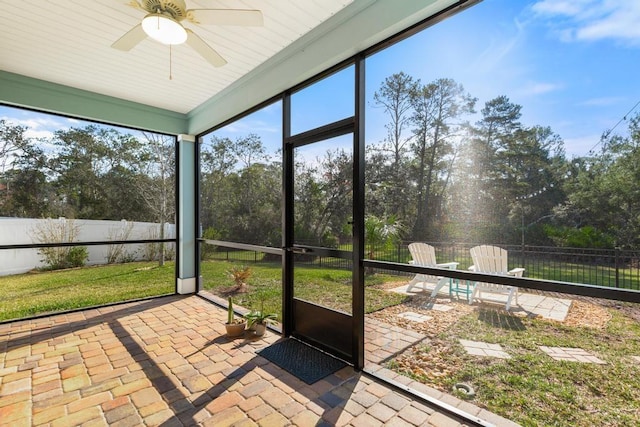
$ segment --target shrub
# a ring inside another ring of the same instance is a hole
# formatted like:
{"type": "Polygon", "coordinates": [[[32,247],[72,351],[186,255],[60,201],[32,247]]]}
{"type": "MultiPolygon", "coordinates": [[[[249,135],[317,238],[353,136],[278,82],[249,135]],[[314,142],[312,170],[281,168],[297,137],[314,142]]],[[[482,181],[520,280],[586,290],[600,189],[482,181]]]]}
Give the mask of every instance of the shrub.
{"type": "MultiPolygon", "coordinates": [[[[133,261],[136,257],[134,253],[127,251],[124,244],[116,244],[112,245],[109,245],[107,251],[107,264],[120,263],[125,263],[133,261]]],[[[123,220],[119,228],[110,228],[108,234],[108,240],[129,240],[134,224],[123,220]]]]}
{"type": "Polygon", "coordinates": [[[574,228],[570,227],[545,225],[544,230],[547,235],[557,246],[564,247],[589,248],[597,248],[610,249],[614,247],[614,238],[607,234],[598,230],[591,226],[587,226],[579,228],[574,228]]]}
{"type": "MultiPolygon", "coordinates": [[[[74,242],[79,232],[79,228],[73,219],[60,218],[56,220],[49,218],[38,223],[32,231],[32,238],[39,243],[67,243],[74,242]]],[[[45,268],[52,270],[83,266],[88,258],[88,251],[86,247],[82,246],[74,246],[72,247],[57,247],[39,248],[38,253],[43,256],[43,261],[45,268]]]]}
{"type": "Polygon", "coordinates": [[[235,286],[235,292],[247,292],[247,286],[246,282],[252,274],[251,268],[247,266],[240,267],[234,266],[233,268],[227,271],[227,273],[231,279],[233,279],[235,286]]]}
{"type": "MultiPolygon", "coordinates": [[[[206,243],[202,243],[200,247],[201,249],[201,258],[204,260],[212,258],[213,255],[217,249],[217,246],[211,245],[206,243]]],[[[213,227],[209,227],[204,230],[202,237],[205,239],[214,240],[219,240],[221,237],[221,233],[213,227]]]]}
{"type": "Polygon", "coordinates": [[[65,259],[66,266],[62,268],[80,267],[84,266],[88,258],[88,252],[87,247],[81,246],[71,247],[65,259]]]}

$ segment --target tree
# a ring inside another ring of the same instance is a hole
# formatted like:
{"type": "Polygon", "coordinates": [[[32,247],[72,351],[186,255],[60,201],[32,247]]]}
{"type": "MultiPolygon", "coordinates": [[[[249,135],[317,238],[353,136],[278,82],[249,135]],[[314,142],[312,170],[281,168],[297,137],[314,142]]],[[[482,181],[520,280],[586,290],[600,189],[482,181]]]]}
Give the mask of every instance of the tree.
{"type": "Polygon", "coordinates": [[[456,175],[456,198],[458,206],[455,216],[463,235],[475,241],[494,241],[501,240],[512,233],[505,232],[510,208],[508,200],[516,195],[505,193],[504,153],[511,144],[510,140],[514,137],[516,131],[521,129],[521,106],[511,103],[508,97],[500,96],[486,102],[480,111],[481,119],[467,129],[469,137],[461,150],[461,159],[456,175]]]}
{"type": "Polygon", "coordinates": [[[30,140],[21,145],[21,148],[12,154],[12,158],[2,176],[0,183],[4,183],[4,190],[0,192],[0,216],[27,217],[37,218],[51,215],[52,209],[55,204],[55,198],[46,171],[46,157],[42,149],[30,140]]]}
{"type": "Polygon", "coordinates": [[[605,234],[598,238],[606,240],[609,235],[620,247],[636,249],[640,246],[640,192],[637,184],[640,180],[640,114],[628,119],[628,135],[623,136],[605,132],[602,138],[602,148],[599,154],[573,160],[571,177],[565,185],[567,200],[557,208],[556,212],[564,225],[588,231],[591,226],[598,232],[605,234]]]}
{"type": "Polygon", "coordinates": [[[520,243],[525,232],[529,235],[530,242],[547,243],[540,220],[553,217],[552,208],[564,199],[562,184],[566,166],[562,139],[548,127],[540,126],[524,127],[520,121],[522,106],[512,103],[507,96],[499,96],[487,102],[481,110],[482,119],[468,129],[468,138],[461,150],[461,157],[455,177],[456,221],[465,236],[475,241],[489,241],[511,243],[520,243]]]}
{"type": "MultiPolygon", "coordinates": [[[[137,182],[138,195],[145,205],[148,212],[153,216],[153,221],[159,223],[159,230],[158,239],[165,239],[165,225],[170,222],[175,222],[175,139],[166,135],[143,133],[144,141],[142,154],[139,160],[142,177],[137,182]]],[[[165,243],[159,243],[158,261],[160,266],[164,265],[165,257],[165,243]]]]}
{"type": "Polygon", "coordinates": [[[232,152],[233,142],[228,138],[220,138],[213,135],[209,144],[201,144],[200,165],[201,165],[200,194],[201,211],[200,216],[205,234],[223,239],[230,236],[229,231],[229,223],[224,219],[230,215],[229,208],[233,199],[234,190],[227,178],[233,171],[236,166],[236,159],[232,152]]]}
{"type": "Polygon", "coordinates": [[[567,165],[565,157],[562,139],[548,127],[534,126],[517,131],[513,144],[508,153],[509,161],[505,168],[510,168],[503,183],[508,199],[505,205],[511,207],[508,216],[514,229],[521,228],[521,240],[527,235],[526,242],[530,244],[550,244],[545,232],[543,220],[554,218],[553,209],[558,204],[563,202],[566,196],[562,188],[562,184],[567,165]]]}
{"type": "Polygon", "coordinates": [[[229,224],[229,235],[235,240],[239,240],[243,242],[271,246],[279,246],[281,242],[281,212],[280,208],[281,192],[281,169],[279,165],[257,163],[229,176],[229,187],[233,192],[234,196],[229,207],[229,218],[226,219],[229,224]]]}
{"type": "Polygon", "coordinates": [[[2,158],[5,169],[0,176],[5,191],[0,199],[0,208],[3,215],[38,217],[61,216],[71,218],[152,221],[173,217],[174,184],[173,179],[174,160],[173,145],[163,152],[158,151],[158,140],[164,136],[147,134],[145,143],[130,134],[123,133],[114,128],[107,128],[96,125],[56,131],[52,138],[35,141],[24,138],[24,128],[14,128],[10,130],[5,126],[2,135],[11,137],[14,142],[10,144],[6,141],[1,144],[6,155],[2,158]],[[164,186],[158,191],[151,191],[160,185],[164,186]],[[165,210],[161,216],[155,208],[165,210]]]}
{"type": "Polygon", "coordinates": [[[300,163],[296,164],[295,189],[295,231],[297,240],[305,240],[310,244],[329,246],[335,246],[341,238],[349,238],[352,234],[347,226],[352,214],[352,201],[353,197],[352,178],[353,160],[351,154],[339,149],[325,152],[325,156],[314,163],[300,163]]]}
{"type": "Polygon", "coordinates": [[[202,146],[201,159],[201,217],[204,233],[218,238],[264,245],[279,246],[281,241],[281,190],[281,167],[279,163],[271,161],[259,136],[254,134],[232,139],[212,136],[210,143],[202,146]]]}
{"type": "Polygon", "coordinates": [[[54,173],[55,187],[61,200],[63,210],[55,214],[69,218],[104,219],[104,212],[108,204],[104,196],[103,183],[100,178],[101,173],[105,171],[107,167],[105,160],[109,148],[97,134],[101,131],[95,126],[89,126],[83,129],[72,128],[68,130],[60,130],[55,132],[55,137],[51,142],[58,148],[49,161],[49,167],[54,173]]]}
{"type": "Polygon", "coordinates": [[[30,140],[26,136],[27,127],[22,126],[12,125],[3,119],[0,119],[0,176],[5,173],[7,167],[13,163],[14,157],[17,154],[30,144],[30,140]]]}
{"type": "Polygon", "coordinates": [[[435,218],[441,214],[441,206],[448,183],[448,177],[451,172],[454,154],[454,140],[461,125],[460,119],[465,114],[472,113],[476,100],[464,91],[463,86],[450,79],[439,79],[421,87],[410,97],[413,110],[412,120],[414,137],[411,146],[414,156],[413,167],[416,179],[416,217],[412,233],[414,238],[427,238],[435,218]]]}
{"type": "Polygon", "coordinates": [[[384,126],[387,130],[387,136],[386,141],[388,145],[388,149],[392,154],[392,165],[398,167],[406,150],[406,145],[410,137],[405,136],[405,131],[410,124],[410,115],[412,107],[412,96],[418,89],[420,80],[414,81],[413,77],[401,72],[386,78],[378,90],[374,94],[374,101],[377,106],[382,106],[390,121],[384,126]]]}
{"type": "Polygon", "coordinates": [[[42,152],[33,147],[32,142],[26,135],[27,127],[12,125],[4,120],[0,120],[0,216],[28,216],[40,207],[37,197],[42,192],[43,182],[47,182],[43,174],[31,167],[38,164],[42,157],[42,152]]]}
{"type": "Polygon", "coordinates": [[[405,202],[410,193],[410,189],[405,185],[409,180],[409,173],[406,155],[408,148],[408,143],[412,136],[409,131],[412,108],[411,98],[418,89],[419,81],[401,71],[386,78],[374,95],[375,106],[382,107],[389,120],[385,126],[387,133],[384,143],[380,148],[377,166],[375,170],[379,172],[376,176],[371,175],[369,183],[379,183],[384,202],[381,206],[385,210],[379,214],[398,213],[401,217],[405,217],[408,207],[405,202]],[[379,182],[374,178],[379,177],[379,182]]]}
{"type": "MultiPolygon", "coordinates": [[[[51,152],[47,165],[50,171],[50,178],[58,196],[58,210],[54,215],[72,218],[99,219],[123,219],[123,213],[113,207],[122,206],[140,207],[139,195],[131,191],[123,191],[121,185],[130,183],[133,176],[140,177],[139,162],[142,146],[138,139],[129,134],[124,134],[113,128],[104,128],[93,124],[82,128],[74,128],[56,131],[53,139],[48,142],[56,148],[51,152]],[[130,170],[134,175],[125,172],[130,170]],[[109,179],[116,178],[115,182],[109,179]]],[[[145,220],[145,209],[136,211],[130,209],[130,213],[140,217],[126,219],[145,220]]]]}

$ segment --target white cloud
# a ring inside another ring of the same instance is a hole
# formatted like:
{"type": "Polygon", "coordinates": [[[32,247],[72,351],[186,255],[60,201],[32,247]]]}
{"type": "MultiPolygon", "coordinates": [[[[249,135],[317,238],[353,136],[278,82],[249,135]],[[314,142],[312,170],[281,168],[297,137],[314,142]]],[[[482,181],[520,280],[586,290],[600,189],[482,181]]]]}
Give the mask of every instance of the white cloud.
{"type": "Polygon", "coordinates": [[[563,85],[545,82],[530,82],[521,87],[517,94],[525,96],[532,96],[539,95],[556,91],[563,89],[563,85]]]}
{"type": "Polygon", "coordinates": [[[591,98],[577,104],[579,106],[585,106],[604,107],[619,104],[624,99],[621,97],[600,97],[598,98],[591,98]]]}
{"type": "Polygon", "coordinates": [[[579,136],[572,138],[564,138],[564,146],[566,154],[568,158],[583,156],[587,154],[593,147],[597,145],[601,138],[601,134],[592,134],[586,135],[579,136]]]}
{"type": "Polygon", "coordinates": [[[26,127],[25,136],[32,138],[50,138],[54,136],[54,132],[58,130],[65,130],[69,128],[62,122],[52,117],[43,116],[22,118],[16,117],[2,116],[0,119],[5,120],[9,125],[26,127]]]}
{"type": "Polygon", "coordinates": [[[632,45],[640,45],[640,1],[634,0],[573,0],[569,1],[551,0],[542,0],[535,3],[532,7],[534,14],[544,18],[554,18],[560,20],[554,24],[559,38],[564,41],[594,41],[608,39],[632,45]]]}
{"type": "Polygon", "coordinates": [[[43,138],[53,138],[54,134],[52,131],[44,130],[37,130],[29,129],[25,132],[25,136],[28,138],[38,139],[43,138]]]}
{"type": "Polygon", "coordinates": [[[566,1],[554,0],[543,0],[536,3],[531,7],[533,11],[540,14],[573,16],[578,15],[593,1],[589,0],[570,0],[566,1]]]}

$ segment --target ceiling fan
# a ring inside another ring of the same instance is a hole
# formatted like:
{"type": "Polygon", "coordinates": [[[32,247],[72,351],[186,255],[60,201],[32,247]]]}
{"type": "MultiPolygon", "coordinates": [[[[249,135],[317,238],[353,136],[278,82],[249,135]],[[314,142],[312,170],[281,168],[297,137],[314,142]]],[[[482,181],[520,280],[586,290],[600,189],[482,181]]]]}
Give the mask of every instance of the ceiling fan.
{"type": "Polygon", "coordinates": [[[129,5],[148,13],[143,20],[113,43],[111,47],[124,51],[129,51],[147,37],[151,38],[164,44],[180,44],[185,42],[213,66],[218,67],[225,65],[227,61],[201,38],[192,31],[182,25],[181,21],[186,20],[194,24],[230,25],[245,26],[263,26],[263,19],[261,11],[246,9],[186,9],[185,0],[130,0],[129,5]]]}

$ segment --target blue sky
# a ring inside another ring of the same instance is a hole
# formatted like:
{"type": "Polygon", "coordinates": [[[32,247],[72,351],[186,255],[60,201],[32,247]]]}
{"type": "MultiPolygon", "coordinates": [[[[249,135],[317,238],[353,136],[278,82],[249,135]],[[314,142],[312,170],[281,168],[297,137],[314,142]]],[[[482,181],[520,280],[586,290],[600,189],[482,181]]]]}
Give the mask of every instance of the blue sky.
{"type": "MultiPolygon", "coordinates": [[[[372,96],[386,76],[402,71],[426,83],[442,77],[452,78],[463,85],[471,95],[478,98],[477,111],[487,101],[501,95],[507,95],[512,102],[522,105],[522,122],[529,126],[538,125],[549,126],[563,138],[568,157],[586,155],[593,148],[599,149],[598,143],[603,132],[614,127],[640,100],[640,80],[637,75],[640,63],[640,1],[620,0],[554,0],[534,1],[512,0],[486,0],[481,3],[369,58],[367,62],[367,142],[378,142],[384,139],[386,118],[380,108],[373,108],[372,96]]],[[[293,132],[304,130],[351,115],[352,69],[347,69],[316,87],[307,89],[292,100],[293,132]]],[[[273,128],[264,127],[276,106],[263,113],[259,112],[243,120],[242,128],[251,130],[253,122],[262,124],[260,135],[276,147],[280,136],[279,123],[273,128]]],[[[238,127],[236,123],[220,134],[233,137],[238,127]]],[[[616,127],[615,132],[624,133],[627,125],[624,121],[616,127]]],[[[640,112],[637,107],[631,114],[640,112]]]]}
{"type": "MultiPolygon", "coordinates": [[[[616,125],[640,100],[640,80],[638,76],[640,61],[640,0],[486,0],[481,3],[410,38],[369,58],[367,62],[367,142],[378,142],[383,139],[385,118],[382,111],[371,104],[373,93],[387,76],[402,71],[426,83],[442,77],[452,78],[463,85],[471,95],[478,98],[477,111],[489,100],[503,94],[523,107],[521,120],[524,124],[549,126],[563,138],[568,157],[584,155],[597,145],[602,133],[616,125]]],[[[293,131],[297,132],[330,122],[352,114],[352,70],[347,70],[318,86],[296,95],[293,100],[293,131]]],[[[229,126],[218,134],[232,137],[245,135],[251,131],[260,135],[273,153],[280,143],[280,105],[275,105],[229,126]]],[[[0,117],[29,126],[32,136],[46,136],[54,129],[79,125],[76,121],[0,107],[0,117]]],[[[627,131],[624,119],[614,131],[620,133],[627,131]]],[[[632,113],[640,112],[640,105],[632,113]]]]}

